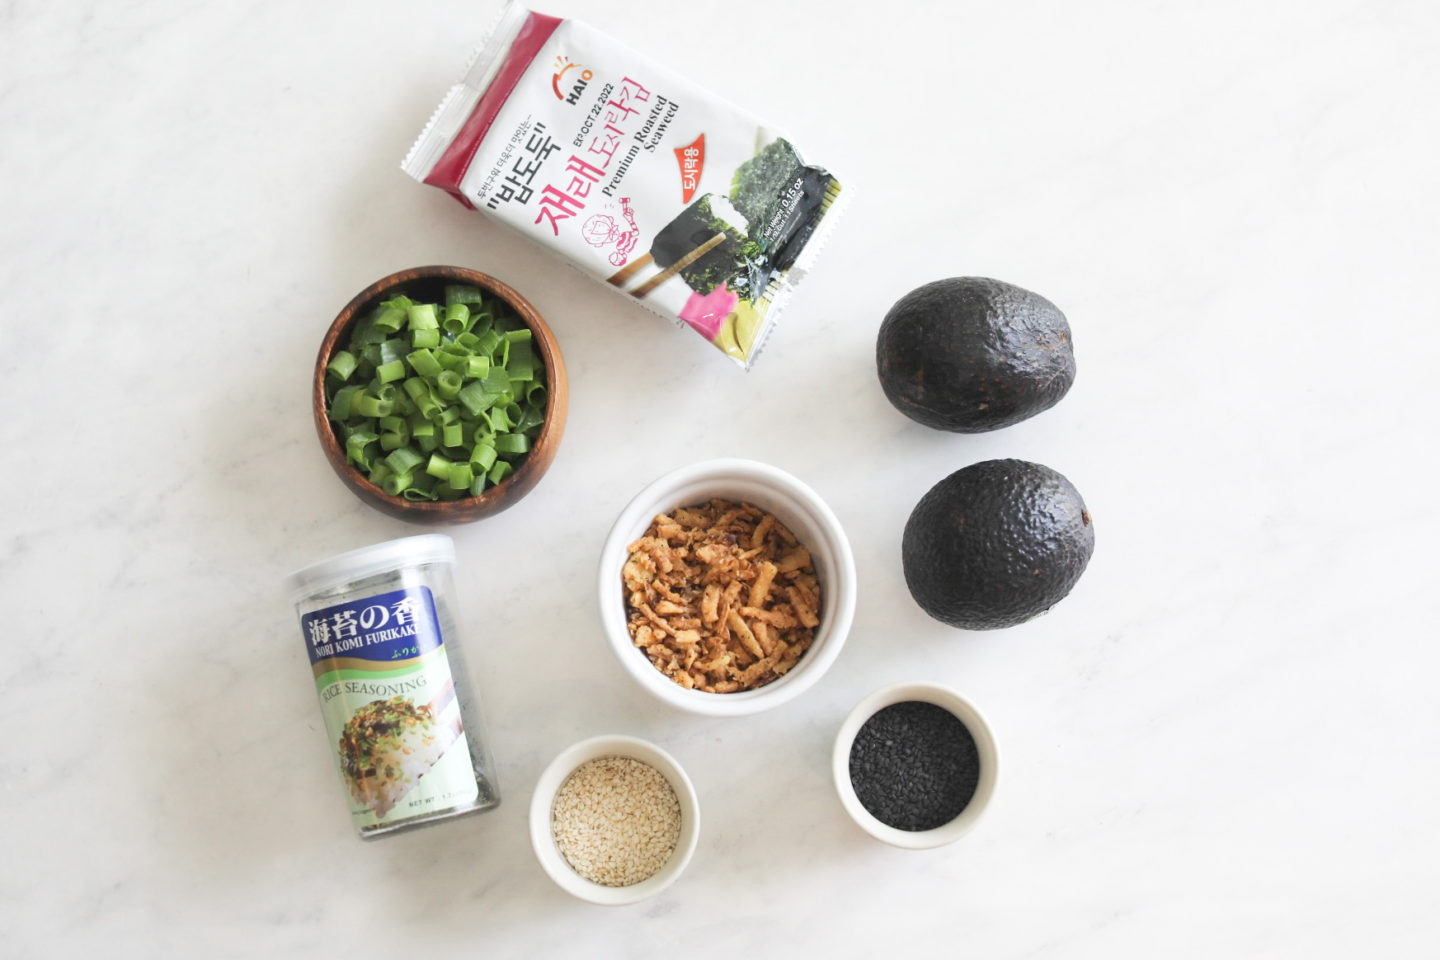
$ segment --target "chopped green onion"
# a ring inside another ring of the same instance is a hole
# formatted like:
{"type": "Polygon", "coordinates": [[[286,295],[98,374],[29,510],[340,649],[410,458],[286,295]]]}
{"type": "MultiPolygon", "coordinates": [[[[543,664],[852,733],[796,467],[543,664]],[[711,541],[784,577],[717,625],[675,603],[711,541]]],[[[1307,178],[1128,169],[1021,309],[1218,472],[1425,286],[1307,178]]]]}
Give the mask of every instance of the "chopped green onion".
{"type": "Polygon", "coordinates": [[[408,422],[402,418],[393,416],[380,419],[379,423],[382,431],[380,438],[381,448],[389,451],[393,451],[407,445],[410,435],[408,422]]]}
{"type": "Polygon", "coordinates": [[[433,491],[437,483],[436,479],[422,472],[412,474],[412,485],[407,489],[416,491],[414,495],[407,493],[403,495],[410,499],[419,499],[430,500],[434,499],[433,491]]]}
{"type": "Polygon", "coordinates": [[[487,304],[478,310],[472,309],[472,315],[473,321],[471,329],[472,333],[482,334],[492,329],[495,317],[494,309],[491,305],[487,304]]]}
{"type": "Polygon", "coordinates": [[[477,353],[493,357],[504,342],[503,337],[492,329],[480,333],[475,349],[477,353]]]}
{"type": "Polygon", "coordinates": [[[402,338],[391,338],[379,343],[379,360],[381,364],[387,364],[404,358],[411,348],[406,340],[402,338]]]}
{"type": "Polygon", "coordinates": [[[463,384],[463,376],[454,370],[446,369],[437,376],[436,387],[439,396],[447,400],[456,398],[463,384]]]}
{"type": "Polygon", "coordinates": [[[451,488],[457,490],[468,490],[474,478],[471,465],[467,462],[449,464],[448,483],[451,488]]]}
{"type": "Polygon", "coordinates": [[[506,393],[511,391],[510,379],[502,365],[493,367],[486,377],[479,381],[484,387],[486,391],[498,394],[506,393]]]}
{"type": "Polygon", "coordinates": [[[544,411],[532,404],[527,403],[518,420],[513,426],[513,432],[529,433],[544,423],[544,411]]]}
{"type": "Polygon", "coordinates": [[[471,382],[463,387],[457,395],[457,400],[473,415],[478,415],[494,404],[497,395],[487,391],[481,382],[471,382]]]}
{"type": "Polygon", "coordinates": [[[357,319],[348,344],[334,352],[326,365],[327,412],[349,461],[365,472],[371,482],[393,496],[414,500],[452,499],[481,493],[510,474],[528,453],[544,422],[547,397],[543,365],[532,347],[534,334],[502,301],[487,302],[479,288],[462,284],[446,285],[444,304],[416,302],[405,296],[391,297],[357,319]]]}
{"type": "Polygon", "coordinates": [[[407,361],[413,370],[422,377],[436,377],[443,369],[429,349],[421,348],[410,353],[407,357],[407,361]]]}
{"type": "Polygon", "coordinates": [[[335,393],[331,400],[329,415],[330,419],[338,421],[348,420],[354,413],[354,399],[363,393],[363,388],[357,385],[353,385],[342,388],[335,393]]]}
{"type": "Polygon", "coordinates": [[[447,371],[458,372],[464,370],[466,366],[467,360],[466,356],[447,351],[443,350],[434,356],[442,368],[447,371]]]}
{"type": "Polygon", "coordinates": [[[379,398],[371,395],[362,393],[353,400],[354,411],[363,417],[372,418],[387,416],[393,412],[394,401],[379,398]]]}
{"type": "Polygon", "coordinates": [[[396,474],[407,474],[424,461],[423,457],[408,446],[402,446],[389,454],[385,459],[392,472],[396,474]]]}
{"type": "Polygon", "coordinates": [[[497,433],[508,431],[512,424],[504,408],[499,406],[494,406],[485,415],[491,430],[497,433]]]}
{"type": "Polygon", "coordinates": [[[528,438],[522,433],[506,433],[497,435],[494,442],[495,449],[502,454],[524,454],[530,449],[528,438]]]}
{"type": "Polygon", "coordinates": [[[519,342],[510,342],[510,348],[506,366],[507,372],[512,381],[529,381],[535,378],[535,360],[530,341],[519,342]]]}
{"type": "Polygon", "coordinates": [[[498,458],[498,452],[491,442],[481,441],[476,443],[472,451],[469,461],[479,472],[484,472],[490,469],[498,458]]]}
{"type": "Polygon", "coordinates": [[[438,479],[448,479],[451,462],[437,453],[432,453],[426,468],[426,473],[438,479]]]}
{"type": "Polygon", "coordinates": [[[408,312],[410,330],[438,328],[439,324],[434,304],[416,304],[409,307],[408,312]]]}
{"type": "Polygon", "coordinates": [[[368,446],[378,440],[378,436],[372,431],[361,429],[354,432],[346,440],[347,461],[354,463],[367,470],[371,467],[371,459],[367,451],[368,446]]]}
{"type": "Polygon", "coordinates": [[[444,290],[446,307],[457,304],[478,305],[483,304],[483,296],[480,289],[471,285],[447,285],[444,290]]]}
{"type": "Polygon", "coordinates": [[[379,312],[377,309],[376,313],[362,317],[357,323],[349,344],[349,350],[353,353],[360,351],[363,347],[371,343],[377,343],[385,339],[385,333],[377,328],[375,324],[375,319],[379,312]]]}
{"type": "Polygon", "coordinates": [[[327,372],[337,377],[342,381],[348,380],[354,372],[358,362],[356,356],[345,349],[334,354],[330,362],[327,366],[327,372]]]}
{"type": "Polygon", "coordinates": [[[471,323],[469,307],[463,301],[447,305],[443,323],[443,327],[446,332],[457,335],[468,331],[471,323]]]}
{"type": "Polygon", "coordinates": [[[375,317],[374,326],[376,330],[385,333],[394,333],[401,329],[406,319],[405,310],[381,305],[381,309],[375,317]]]}

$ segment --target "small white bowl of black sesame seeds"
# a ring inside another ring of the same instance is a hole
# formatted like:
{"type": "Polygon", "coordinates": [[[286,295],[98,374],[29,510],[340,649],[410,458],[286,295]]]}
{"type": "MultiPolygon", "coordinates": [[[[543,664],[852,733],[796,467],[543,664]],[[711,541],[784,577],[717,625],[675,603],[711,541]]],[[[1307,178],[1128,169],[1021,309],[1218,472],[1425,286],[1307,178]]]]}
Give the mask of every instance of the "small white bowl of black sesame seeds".
{"type": "Polygon", "coordinates": [[[557,885],[577,898],[601,905],[622,905],[641,901],[664,890],[682,874],[697,845],[699,830],[699,803],[692,782],[672,756],[654,744],[629,736],[609,735],[584,740],[561,752],[539,776],[528,815],[532,844],[540,865],[557,885]]]}
{"type": "Polygon", "coordinates": [[[905,683],[884,687],[862,700],[847,716],[836,737],[832,759],[833,777],[841,805],[857,824],[874,838],[904,849],[927,849],[951,843],[969,831],[986,809],[994,791],[998,769],[998,750],[988,724],[970,702],[947,687],[929,683],[905,683]]]}

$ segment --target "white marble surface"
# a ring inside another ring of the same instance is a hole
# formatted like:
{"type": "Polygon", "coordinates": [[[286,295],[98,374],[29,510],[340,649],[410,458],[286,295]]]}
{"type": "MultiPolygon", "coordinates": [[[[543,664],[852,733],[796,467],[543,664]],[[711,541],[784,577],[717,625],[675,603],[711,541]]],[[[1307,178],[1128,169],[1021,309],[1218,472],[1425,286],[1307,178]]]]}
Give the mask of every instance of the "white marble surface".
{"type": "Polygon", "coordinates": [[[398,171],[396,164],[494,10],[492,2],[296,3],[0,3],[0,450],[4,450],[0,593],[6,620],[0,759],[0,955],[18,957],[797,955],[1035,957],[1413,957],[1433,955],[1440,937],[1440,640],[1430,608],[1437,544],[1437,50],[1440,14],[1429,0],[946,3],[558,2],[774,118],[863,191],[755,372],[744,376],[699,342],[602,291],[398,171]],[[338,306],[379,274],[429,261],[472,265],[504,277],[536,302],[561,336],[574,384],[569,430],[552,472],[521,507],[457,530],[466,649],[486,705],[505,802],[495,813],[368,845],[352,837],[281,576],[330,553],[416,531],[362,506],[330,473],[314,439],[305,396],[315,346],[338,306]],[[748,719],[708,722],[650,702],[614,664],[597,627],[592,572],[607,525],[636,489],[667,468],[724,453],[789,468],[827,497],[853,538],[862,590],[851,641],[824,682],[791,705],[748,719]],[[1032,625],[983,635],[949,631],[918,611],[901,581],[898,535],[915,500],[950,470],[995,455],[1034,458],[1069,475],[1096,516],[1098,552],[1072,597],[1032,625]],[[998,276],[1044,293],[1068,311],[1077,345],[1079,381],[1059,407],[1019,426],[980,437],[941,435],[905,421],[882,399],[873,370],[874,331],[889,303],[918,283],[959,273],[998,276]],[[689,872],[664,896],[610,911],[567,898],[536,867],[524,828],[529,791],[543,764],[570,742],[605,731],[650,737],[687,765],[704,805],[703,837],[689,872]],[[998,796],[976,833],[947,849],[914,854],[880,846],[845,819],[828,779],[829,742],[846,710],[880,684],[913,678],[951,683],[987,711],[1005,754],[998,796]]]}

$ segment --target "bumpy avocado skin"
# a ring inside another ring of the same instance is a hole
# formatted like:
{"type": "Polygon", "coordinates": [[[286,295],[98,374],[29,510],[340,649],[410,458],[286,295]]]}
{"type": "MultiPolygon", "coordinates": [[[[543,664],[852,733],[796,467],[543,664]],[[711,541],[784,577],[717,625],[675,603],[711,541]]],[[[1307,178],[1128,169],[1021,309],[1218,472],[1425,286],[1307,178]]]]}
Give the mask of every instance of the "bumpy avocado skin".
{"type": "Polygon", "coordinates": [[[905,578],[913,598],[932,617],[954,627],[973,630],[994,629],[1017,625],[1045,612],[1069,593],[1089,563],[1095,545],[1092,521],[1079,492],[1063,475],[1045,466],[1021,460],[984,461],[961,469],[934,486],[914,508],[903,533],[902,552],[905,578]]]}
{"type": "Polygon", "coordinates": [[[1022,421],[1055,405],[1069,391],[1076,373],[1070,329],[1065,315],[1047,299],[1009,283],[983,278],[951,278],[922,285],[896,302],[882,322],[876,348],[878,375],[886,396],[902,413],[930,428],[973,434],[996,429],[1022,421]]]}

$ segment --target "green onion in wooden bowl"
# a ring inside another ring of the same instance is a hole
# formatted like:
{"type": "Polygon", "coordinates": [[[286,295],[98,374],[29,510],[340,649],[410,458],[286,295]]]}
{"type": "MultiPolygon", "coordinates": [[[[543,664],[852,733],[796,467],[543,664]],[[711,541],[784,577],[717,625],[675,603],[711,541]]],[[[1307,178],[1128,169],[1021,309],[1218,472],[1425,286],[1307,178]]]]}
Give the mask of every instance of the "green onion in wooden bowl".
{"type": "Polygon", "coordinates": [[[552,333],[536,310],[512,288],[479,271],[435,265],[402,271],[383,278],[352,299],[330,327],[317,358],[313,391],[316,428],[331,465],[351,490],[375,507],[400,518],[421,523],[469,522],[505,509],[530,491],[553,460],[565,423],[569,391],[563,360],[552,333]]]}

